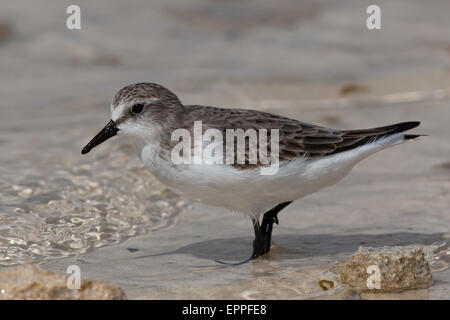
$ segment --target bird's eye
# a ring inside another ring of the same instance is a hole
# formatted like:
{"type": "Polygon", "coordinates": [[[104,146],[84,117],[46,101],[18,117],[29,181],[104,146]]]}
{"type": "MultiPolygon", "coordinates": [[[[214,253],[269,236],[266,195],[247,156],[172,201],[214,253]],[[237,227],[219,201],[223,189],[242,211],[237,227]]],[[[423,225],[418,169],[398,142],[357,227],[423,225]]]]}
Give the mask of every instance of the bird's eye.
{"type": "Polygon", "coordinates": [[[133,105],[131,109],[131,112],[134,114],[138,114],[142,113],[142,112],[144,109],[144,105],[139,103],[134,105],[133,105]]]}

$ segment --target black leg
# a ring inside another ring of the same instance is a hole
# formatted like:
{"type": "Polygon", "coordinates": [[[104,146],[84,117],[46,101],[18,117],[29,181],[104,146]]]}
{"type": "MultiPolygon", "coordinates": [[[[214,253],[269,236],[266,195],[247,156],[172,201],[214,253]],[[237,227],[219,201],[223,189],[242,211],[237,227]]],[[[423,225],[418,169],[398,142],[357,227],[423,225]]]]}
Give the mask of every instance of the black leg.
{"type": "Polygon", "coordinates": [[[281,203],[275,207],[265,213],[263,217],[261,227],[258,220],[254,219],[253,220],[255,235],[255,239],[253,243],[253,249],[252,260],[270,251],[271,239],[272,231],[273,227],[273,223],[279,223],[277,215],[280,211],[293,202],[291,201],[287,202],[281,203]]]}
{"type": "Polygon", "coordinates": [[[279,224],[277,214],[292,202],[293,201],[291,201],[287,202],[281,203],[264,214],[261,226],[261,229],[264,241],[264,250],[267,254],[270,250],[272,231],[273,227],[273,223],[279,224]]]}
{"type": "Polygon", "coordinates": [[[253,242],[253,252],[251,258],[254,259],[264,254],[265,252],[264,239],[258,219],[252,218],[252,220],[254,228],[255,238],[253,242]]]}
{"type": "Polygon", "coordinates": [[[252,220],[254,229],[255,237],[253,244],[253,251],[251,257],[243,261],[236,263],[229,263],[217,260],[216,262],[227,265],[240,265],[257,258],[261,256],[270,251],[271,238],[273,226],[273,223],[279,223],[277,216],[278,213],[293,201],[288,201],[280,204],[268,211],[263,215],[262,223],[260,226],[259,220],[254,218],[252,220]]]}

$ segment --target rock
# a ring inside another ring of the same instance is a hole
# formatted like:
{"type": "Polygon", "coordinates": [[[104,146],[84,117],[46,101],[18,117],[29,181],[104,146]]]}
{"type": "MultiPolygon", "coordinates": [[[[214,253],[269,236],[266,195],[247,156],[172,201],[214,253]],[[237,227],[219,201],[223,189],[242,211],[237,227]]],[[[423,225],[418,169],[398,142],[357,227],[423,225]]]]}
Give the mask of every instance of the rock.
{"type": "Polygon", "coordinates": [[[341,278],[341,282],[363,292],[369,292],[373,293],[382,292],[399,292],[410,289],[422,289],[428,287],[432,284],[432,275],[428,264],[424,257],[422,249],[403,247],[385,247],[381,248],[360,247],[356,253],[352,255],[352,260],[349,262],[342,262],[338,264],[333,268],[333,272],[338,274],[341,278]]]}
{"type": "Polygon", "coordinates": [[[1,21],[0,22],[0,41],[6,40],[10,36],[12,32],[11,31],[11,26],[8,24],[1,21]]]}
{"type": "Polygon", "coordinates": [[[69,289],[67,286],[67,276],[49,272],[35,265],[22,265],[17,267],[8,268],[0,271],[0,300],[47,300],[51,299],[64,300],[120,300],[127,299],[125,294],[121,288],[114,284],[105,281],[81,280],[80,289],[69,289]]]}
{"type": "Polygon", "coordinates": [[[369,90],[369,88],[367,86],[358,84],[356,83],[352,83],[344,85],[340,88],[340,95],[345,96],[357,93],[368,92],[369,90]]]}

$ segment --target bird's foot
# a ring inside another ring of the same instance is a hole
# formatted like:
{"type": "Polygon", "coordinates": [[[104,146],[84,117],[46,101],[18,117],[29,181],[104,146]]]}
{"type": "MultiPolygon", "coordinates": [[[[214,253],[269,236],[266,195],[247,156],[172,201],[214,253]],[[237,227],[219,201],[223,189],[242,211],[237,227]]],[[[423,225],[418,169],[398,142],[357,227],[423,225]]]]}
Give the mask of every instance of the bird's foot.
{"type": "Polygon", "coordinates": [[[276,215],[268,217],[264,217],[262,222],[262,226],[260,228],[259,224],[255,224],[255,238],[253,242],[253,250],[252,254],[249,258],[237,263],[231,263],[225,262],[218,260],[214,260],[218,263],[228,265],[241,265],[265,255],[270,251],[273,223],[280,224],[277,215],[276,215]]]}
{"type": "Polygon", "coordinates": [[[257,258],[262,256],[267,253],[268,253],[266,241],[268,239],[261,234],[261,236],[257,238],[253,241],[253,250],[252,255],[248,258],[240,262],[234,263],[230,263],[218,260],[214,260],[218,263],[226,265],[241,265],[253,260],[257,259],[257,258]]]}
{"type": "Polygon", "coordinates": [[[262,256],[270,251],[270,239],[268,238],[263,234],[261,234],[261,237],[256,238],[253,243],[253,250],[251,258],[253,260],[257,258],[262,256]],[[269,241],[269,243],[266,242],[269,241]]]}

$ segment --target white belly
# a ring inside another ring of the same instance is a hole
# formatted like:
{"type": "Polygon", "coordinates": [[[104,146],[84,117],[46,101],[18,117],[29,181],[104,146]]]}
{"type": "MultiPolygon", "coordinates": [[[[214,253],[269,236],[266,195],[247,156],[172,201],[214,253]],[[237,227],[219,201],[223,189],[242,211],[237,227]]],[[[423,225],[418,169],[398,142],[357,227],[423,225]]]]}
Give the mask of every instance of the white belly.
{"type": "Polygon", "coordinates": [[[187,198],[206,204],[226,208],[234,211],[257,216],[282,202],[296,200],[313,193],[325,187],[333,185],[343,178],[350,172],[354,165],[369,155],[396,142],[402,142],[397,139],[394,141],[381,141],[359,147],[355,149],[321,158],[306,160],[302,158],[281,164],[277,173],[273,175],[261,175],[259,169],[239,170],[229,165],[217,165],[195,164],[174,166],[169,162],[160,158],[153,152],[142,150],[141,158],[152,173],[163,183],[177,191],[187,198]]]}

